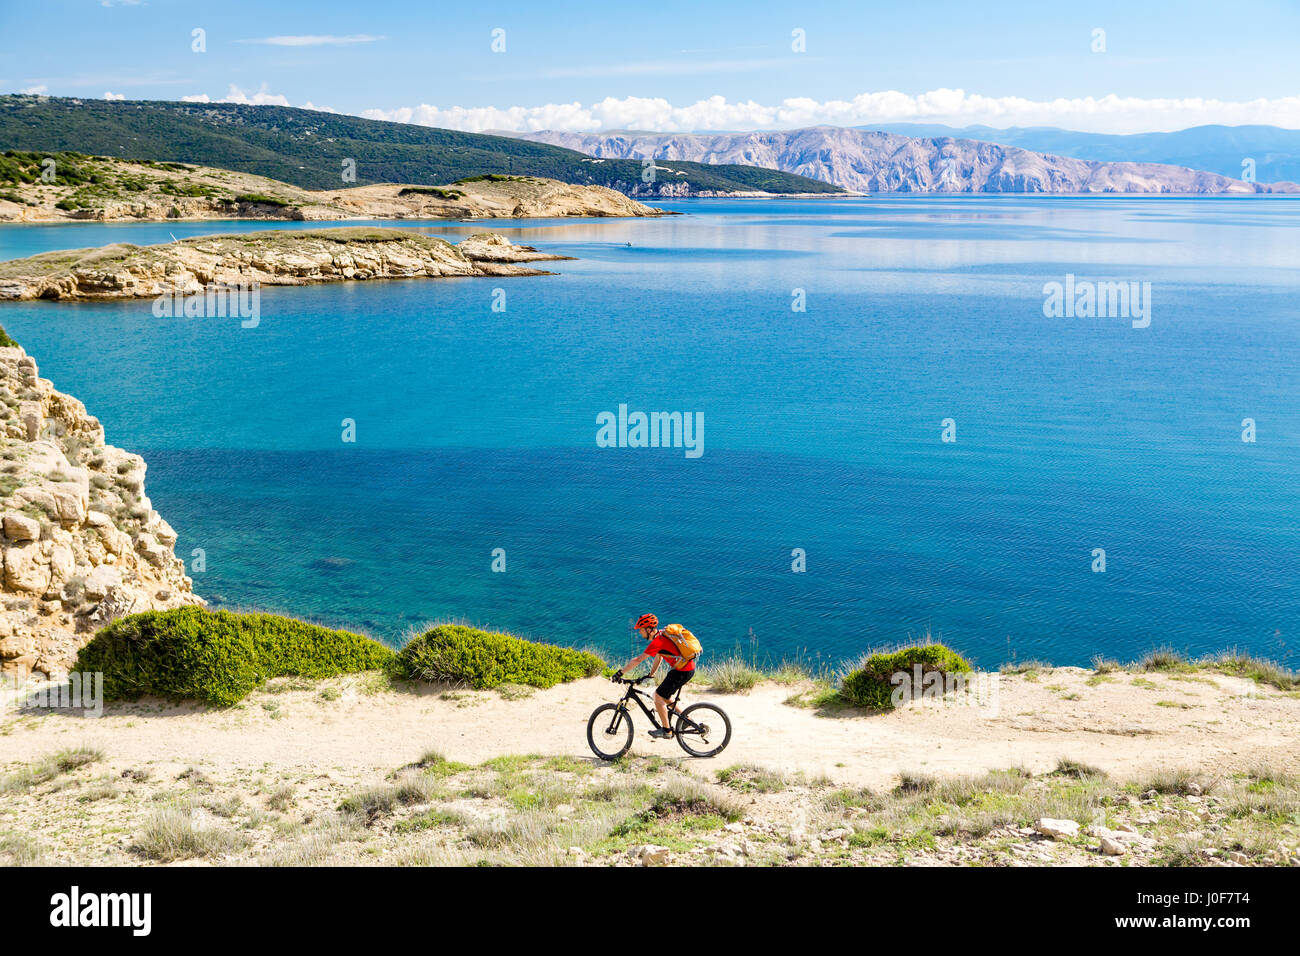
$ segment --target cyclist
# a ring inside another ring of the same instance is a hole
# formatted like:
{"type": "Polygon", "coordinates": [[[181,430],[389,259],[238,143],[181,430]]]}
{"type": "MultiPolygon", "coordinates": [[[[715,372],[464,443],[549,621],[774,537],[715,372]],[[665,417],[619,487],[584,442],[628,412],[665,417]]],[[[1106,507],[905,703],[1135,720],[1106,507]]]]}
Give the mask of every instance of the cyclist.
{"type": "Polygon", "coordinates": [[[615,680],[622,680],[624,672],[631,670],[644,661],[654,657],[654,663],[649,676],[653,677],[661,663],[668,663],[669,671],[666,677],[656,690],[654,698],[655,707],[661,726],[650,732],[650,736],[658,739],[671,738],[673,734],[668,717],[668,702],[694,676],[695,664],[693,660],[686,660],[684,664],[680,663],[683,659],[677,646],[658,628],[659,622],[655,614],[644,614],[636,621],[636,628],[648,643],[644,652],[631,660],[613,676],[615,680]]]}

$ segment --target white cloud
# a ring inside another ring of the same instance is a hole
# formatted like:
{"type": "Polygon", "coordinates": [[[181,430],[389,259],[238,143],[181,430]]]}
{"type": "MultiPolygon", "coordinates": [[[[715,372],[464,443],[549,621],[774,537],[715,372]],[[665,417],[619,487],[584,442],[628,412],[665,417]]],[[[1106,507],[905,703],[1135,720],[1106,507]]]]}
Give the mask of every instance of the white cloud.
{"type": "Polygon", "coordinates": [[[889,91],[863,93],[848,100],[787,99],[774,106],[753,101],[731,102],[718,95],[684,106],[675,106],[664,98],[608,98],[585,105],[579,102],[528,107],[439,107],[426,104],[389,110],[368,109],[360,115],[371,118],[474,131],[493,130],[529,132],[547,129],[581,132],[633,129],[663,131],[786,129],[818,125],[856,126],[895,122],[929,122],[959,126],[983,124],[995,127],[1046,125],[1079,130],[1120,133],[1175,130],[1203,124],[1265,124],[1300,129],[1300,96],[1237,101],[1197,98],[1082,97],[1037,101],[1019,97],[988,97],[955,89],[938,89],[918,95],[889,91]]]}
{"type": "Polygon", "coordinates": [[[286,97],[280,94],[273,94],[269,92],[267,83],[263,83],[257,92],[250,94],[235,84],[231,83],[225,96],[214,100],[206,94],[189,95],[180,97],[182,102],[205,103],[215,102],[224,103],[234,103],[246,105],[268,105],[287,106],[291,105],[286,97]]]}
{"type": "Polygon", "coordinates": [[[105,91],[104,95],[104,99],[109,101],[120,100],[125,100],[126,98],[125,94],[116,94],[110,91],[105,91]]]}
{"type": "Polygon", "coordinates": [[[19,91],[21,94],[34,95],[40,95],[48,92],[48,86],[45,84],[38,84],[24,88],[19,91]]]}
{"type": "Polygon", "coordinates": [[[364,34],[349,35],[285,35],[239,40],[238,43],[258,44],[287,47],[328,46],[350,45],[380,41],[386,37],[364,34]]]}

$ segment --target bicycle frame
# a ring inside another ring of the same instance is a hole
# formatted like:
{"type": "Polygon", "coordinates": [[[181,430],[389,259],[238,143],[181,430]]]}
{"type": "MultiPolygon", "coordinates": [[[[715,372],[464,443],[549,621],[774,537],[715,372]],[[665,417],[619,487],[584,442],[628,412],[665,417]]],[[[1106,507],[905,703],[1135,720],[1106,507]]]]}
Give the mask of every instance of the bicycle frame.
{"type": "MultiPolygon", "coordinates": [[[[639,690],[635,682],[629,682],[624,696],[610,723],[610,729],[613,730],[620,716],[627,711],[627,700],[634,700],[650,722],[656,729],[660,726],[657,716],[645,700],[649,695],[645,692],[639,690]]],[[[667,707],[670,717],[676,716],[685,723],[687,732],[699,733],[702,731],[702,727],[689,717],[684,717],[677,708],[681,693],[681,688],[669,702],[667,707]]]]}

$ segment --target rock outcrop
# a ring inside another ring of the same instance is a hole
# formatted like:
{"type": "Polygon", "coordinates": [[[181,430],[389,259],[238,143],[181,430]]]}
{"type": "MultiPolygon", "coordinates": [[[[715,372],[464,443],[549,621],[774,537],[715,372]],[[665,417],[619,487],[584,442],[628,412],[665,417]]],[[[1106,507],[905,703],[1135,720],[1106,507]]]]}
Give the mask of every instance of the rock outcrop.
{"type": "Polygon", "coordinates": [[[378,279],[492,276],[533,276],[550,274],[521,264],[569,258],[540,252],[530,246],[514,245],[498,234],[476,233],[457,245],[419,233],[387,228],[345,227],[319,230],[270,231],[199,237],[153,246],[114,244],[94,249],[66,250],[0,263],[0,300],[149,298],[165,295],[192,296],[213,287],[248,288],[263,285],[297,285],[378,279]]]}
{"type": "Polygon", "coordinates": [[[177,535],[153,508],[144,490],[145,463],[140,457],[105,443],[103,428],[78,399],[56,391],[48,380],[40,378],[35,361],[19,347],[0,347],[0,544],[3,569],[0,585],[0,673],[24,677],[35,671],[55,678],[67,672],[80,648],[99,627],[124,614],[202,603],[173,550],[177,535]]]}

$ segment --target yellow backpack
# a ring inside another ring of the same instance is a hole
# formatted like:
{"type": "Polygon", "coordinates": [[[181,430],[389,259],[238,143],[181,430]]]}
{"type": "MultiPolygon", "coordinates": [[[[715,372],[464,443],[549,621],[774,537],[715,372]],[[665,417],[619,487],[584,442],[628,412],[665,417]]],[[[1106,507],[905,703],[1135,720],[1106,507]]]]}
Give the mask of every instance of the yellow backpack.
{"type": "Polygon", "coordinates": [[[678,648],[679,654],[678,662],[673,665],[674,669],[680,670],[693,661],[702,651],[702,646],[699,640],[691,632],[680,625],[675,623],[665,626],[663,633],[678,648]]]}

